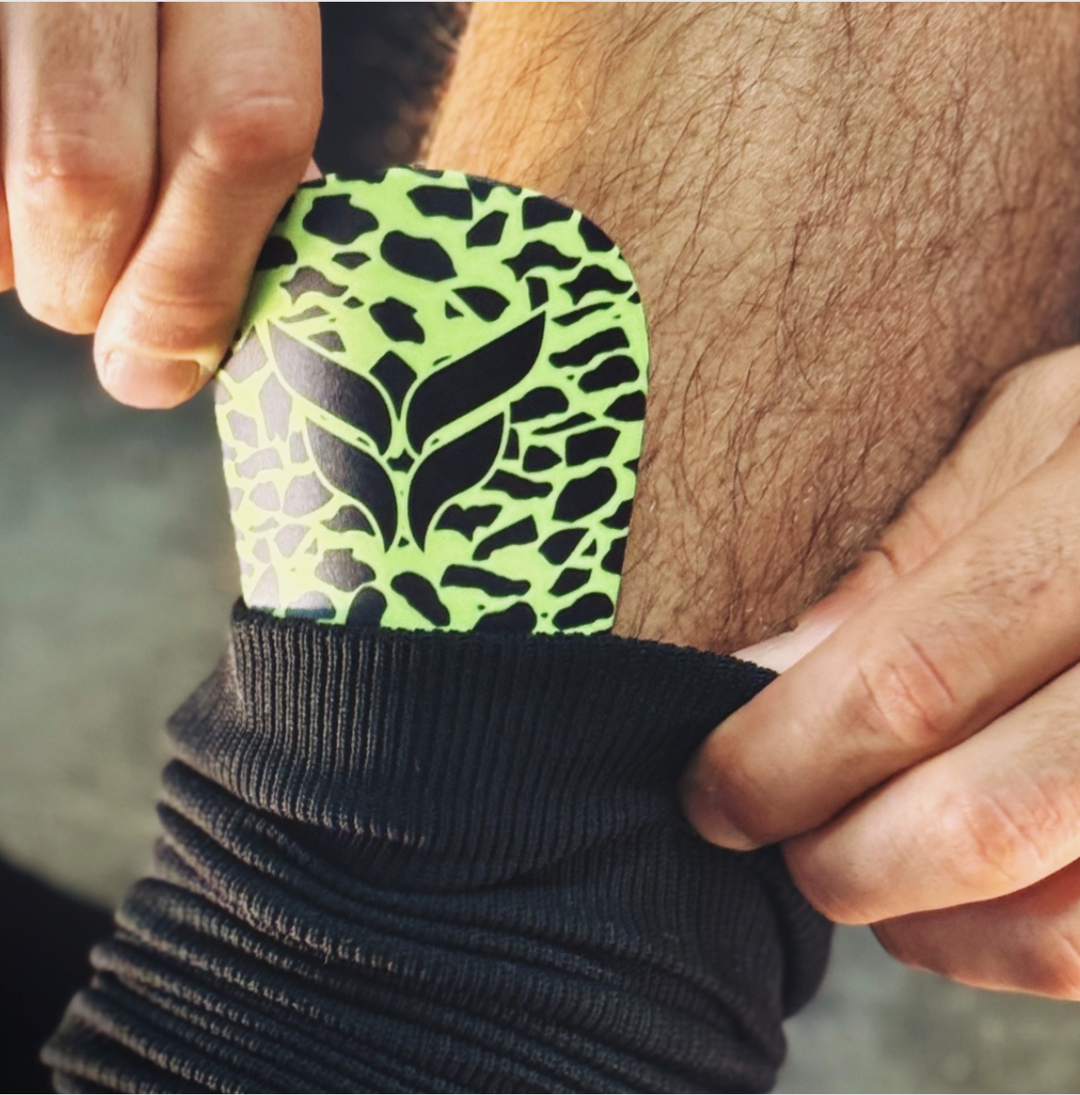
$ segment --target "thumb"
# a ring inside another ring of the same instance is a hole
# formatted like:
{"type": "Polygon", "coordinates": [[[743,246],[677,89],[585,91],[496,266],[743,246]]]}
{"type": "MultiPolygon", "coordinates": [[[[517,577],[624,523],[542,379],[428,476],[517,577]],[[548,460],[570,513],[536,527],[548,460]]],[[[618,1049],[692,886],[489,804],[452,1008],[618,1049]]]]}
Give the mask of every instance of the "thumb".
{"type": "Polygon", "coordinates": [[[840,589],[802,614],[792,629],[780,635],[769,638],[735,652],[735,657],[781,673],[790,668],[822,643],[856,608],[840,602],[840,589]]]}
{"type": "MultiPolygon", "coordinates": [[[[819,646],[847,620],[934,554],[939,544],[939,538],[921,518],[916,519],[910,508],[916,503],[916,495],[896,521],[883,533],[879,546],[864,553],[854,568],[840,582],[834,591],[800,615],[792,629],[737,651],[734,656],[782,674],[819,646]]],[[[931,479],[920,493],[927,492],[935,480],[931,479]]]]}

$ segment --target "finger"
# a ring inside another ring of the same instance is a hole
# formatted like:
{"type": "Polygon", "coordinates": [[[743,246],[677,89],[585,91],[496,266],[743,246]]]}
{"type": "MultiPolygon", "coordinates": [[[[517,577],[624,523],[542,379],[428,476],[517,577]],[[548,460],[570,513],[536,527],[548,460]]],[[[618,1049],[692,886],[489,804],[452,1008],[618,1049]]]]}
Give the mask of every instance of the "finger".
{"type": "Polygon", "coordinates": [[[207,18],[207,5],[170,4],[163,7],[160,72],[161,194],[146,233],[105,308],[95,343],[95,355],[103,385],[121,401],[141,406],[168,407],[192,395],[216,369],[232,336],[259,250],[279,210],[309,166],[321,105],[317,4],[214,4],[212,20],[207,18]]]}
{"type": "Polygon", "coordinates": [[[1080,421],[1080,346],[1073,346],[1026,363],[1002,375],[982,401],[958,442],[936,471],[913,496],[882,538],[882,547],[890,562],[890,571],[901,577],[923,563],[943,544],[959,534],[1008,491],[1045,463],[1075,432],[1080,421]]]}
{"type": "MultiPolygon", "coordinates": [[[[15,283],[10,234],[8,207],[3,180],[2,169],[0,169],[0,292],[5,292],[13,288],[15,283]]],[[[0,16],[0,165],[2,165],[3,126],[2,121],[3,89],[4,80],[3,75],[4,58],[2,48],[2,16],[0,16]]]]}
{"type": "Polygon", "coordinates": [[[1080,418],[1080,347],[1071,347],[1012,369],[993,386],[955,448],[906,504],[898,518],[886,529],[875,548],[867,552],[832,594],[806,612],[793,630],[740,651],[737,656],[783,673],[825,640],[840,623],[930,558],[1006,492],[1046,461],[1075,429],[1080,418]]]}
{"type": "Polygon", "coordinates": [[[834,921],[868,923],[903,915],[993,899],[1032,886],[1080,858],[1080,736],[1076,732],[1076,712],[1080,706],[1080,667],[1073,668],[972,738],[895,778],[822,828],[787,842],[784,850],[795,881],[811,902],[834,921]]]}
{"type": "Polygon", "coordinates": [[[0,54],[3,58],[4,174],[14,278],[23,307],[38,319],[69,332],[91,332],[141,230],[149,208],[155,172],[157,5],[104,3],[92,5],[6,4],[0,10],[0,54]]]}
{"type": "Polygon", "coordinates": [[[1080,864],[1074,863],[1030,889],[993,901],[897,918],[874,925],[874,932],[890,954],[905,965],[938,973],[964,984],[986,989],[1029,993],[1065,1000],[1080,1001],[1080,864]]]}
{"type": "Polygon", "coordinates": [[[14,268],[12,258],[7,204],[2,179],[0,179],[0,292],[4,292],[14,287],[14,268]]]}
{"type": "Polygon", "coordinates": [[[690,820],[707,839],[732,847],[751,847],[817,828],[852,800],[890,776],[961,741],[1080,657],[1080,507],[1075,506],[1076,483],[1080,477],[1080,435],[1074,433],[1041,467],[1005,494],[958,538],[839,627],[832,636],[734,715],[705,741],[684,777],[683,803],[690,820]]]}

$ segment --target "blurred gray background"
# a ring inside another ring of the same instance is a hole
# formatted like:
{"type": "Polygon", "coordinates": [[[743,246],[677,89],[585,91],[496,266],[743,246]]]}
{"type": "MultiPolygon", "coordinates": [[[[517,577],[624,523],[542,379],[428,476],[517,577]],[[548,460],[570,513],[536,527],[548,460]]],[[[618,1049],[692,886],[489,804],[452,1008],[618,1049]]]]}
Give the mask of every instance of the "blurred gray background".
{"type": "MultiPolygon", "coordinates": [[[[159,769],[167,755],[163,720],[210,670],[223,650],[228,614],[239,589],[209,395],[169,413],[136,412],[113,403],[96,388],[88,341],[52,333],[25,317],[10,293],[0,305],[0,856],[71,892],[111,905],[147,862],[156,824],[153,806],[159,769]]],[[[784,1092],[1080,1092],[1080,1006],[982,993],[903,969],[885,956],[867,929],[838,931],[830,975],[816,1001],[788,1026],[791,1054],[777,1090],[784,1092]]],[[[317,155],[325,168],[340,170],[413,156],[462,18],[460,4],[345,5],[324,6],[328,111],[317,155]]]]}

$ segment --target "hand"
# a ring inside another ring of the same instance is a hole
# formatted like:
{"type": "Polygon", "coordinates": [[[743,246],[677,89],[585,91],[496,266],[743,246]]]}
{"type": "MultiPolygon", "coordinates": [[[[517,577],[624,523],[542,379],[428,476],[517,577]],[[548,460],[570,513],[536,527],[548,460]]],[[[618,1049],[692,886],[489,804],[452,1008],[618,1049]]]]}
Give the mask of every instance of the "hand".
{"type": "Polygon", "coordinates": [[[118,400],[138,406],[169,407],[193,395],[215,371],[231,339],[259,250],[278,211],[308,169],[321,109],[318,5],[305,3],[87,4],[12,3],[0,6],[0,43],[3,189],[0,193],[0,290],[15,286],[27,312],[62,331],[95,334],[95,360],[102,383],[118,400]]]}
{"type": "Polygon", "coordinates": [[[1080,541],[1080,348],[1072,348],[1011,371],[994,387],[958,445],[855,571],[790,634],[743,652],[743,656],[787,672],[707,738],[683,780],[683,803],[692,824],[712,842],[742,849],[780,840],[794,880],[813,905],[836,922],[870,923],[887,950],[902,961],[974,985],[1080,1000],[1080,541]]]}

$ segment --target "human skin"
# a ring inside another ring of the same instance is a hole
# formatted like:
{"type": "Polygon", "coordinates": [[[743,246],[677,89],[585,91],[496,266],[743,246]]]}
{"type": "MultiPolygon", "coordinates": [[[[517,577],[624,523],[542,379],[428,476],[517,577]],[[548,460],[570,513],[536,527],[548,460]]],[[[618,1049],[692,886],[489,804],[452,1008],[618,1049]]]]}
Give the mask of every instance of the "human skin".
{"type": "Polygon", "coordinates": [[[819,909],[838,922],[869,923],[894,957],[969,984],[1080,1000],[1080,812],[1078,808],[1080,668],[1077,484],[1080,480],[1080,348],[1073,347],[1011,371],[991,390],[959,444],[835,593],[809,611],[794,631],[743,652],[743,656],[788,672],[706,741],[683,783],[689,819],[712,841],[741,850],[782,839],[794,880],[819,909]]]}
{"type": "MultiPolygon", "coordinates": [[[[1080,132],[1080,11],[1062,7],[477,4],[427,162],[528,185],[579,207],[619,241],[638,277],[650,322],[653,361],[644,453],[617,622],[619,633],[722,651],[764,640],[804,613],[877,541],[900,505],[943,459],[983,391],[1012,366],[1075,340],[1080,301],[1080,132]]],[[[939,558],[938,582],[912,598],[891,574],[826,603],[792,641],[809,647],[845,616],[850,623],[711,738],[686,784],[689,815],[708,837],[741,846],[783,836],[795,878],[817,905],[841,918],[873,920],[834,894],[866,886],[857,855],[826,856],[828,833],[887,843],[895,832],[846,804],[897,772],[923,827],[914,843],[896,842],[894,861],[910,865],[938,855],[938,878],[961,866],[947,857],[974,856],[971,877],[980,875],[979,842],[944,841],[923,774],[982,726],[1076,659],[1066,641],[1071,539],[1068,524],[1069,445],[1060,459],[1043,456],[1054,486],[1002,496],[1006,515],[984,527],[974,519],[991,490],[959,490],[968,520],[947,528],[958,549],[939,558]],[[1060,620],[1045,607],[1026,616],[1026,655],[999,641],[998,661],[1024,661],[1011,676],[958,640],[946,678],[979,677],[981,701],[947,692],[940,706],[964,728],[921,737],[908,752],[866,732],[843,701],[846,680],[913,681],[915,712],[939,698],[919,647],[886,648],[882,635],[908,636],[922,614],[941,632],[982,615],[952,616],[944,590],[967,589],[975,572],[985,592],[1012,569],[1017,547],[1008,530],[1030,527],[1057,514],[1058,532],[1029,538],[1031,574],[1062,568],[1049,603],[1012,588],[1017,603],[1061,606],[1060,620]],[[812,658],[842,671],[823,692],[812,658]],[[802,729],[813,704],[822,711],[813,734],[802,729]],[[855,628],[878,613],[890,626],[855,628]],[[767,723],[769,750],[754,749],[767,723]]],[[[1077,996],[1080,974],[1059,976],[1076,916],[1057,888],[1059,920],[1040,936],[1020,899],[1002,902],[999,890],[979,893],[922,895],[918,926],[890,906],[881,933],[902,958],[984,984],[1077,996]],[[935,899],[949,907],[950,947],[921,944],[935,899]],[[1017,939],[1040,948],[1048,978],[1022,984],[1017,939]]],[[[101,275],[98,353],[121,332],[144,331],[124,287],[152,239],[161,247],[149,269],[162,281],[144,300],[191,304],[191,258],[213,233],[190,240],[163,213],[178,172],[165,171],[144,202],[157,211],[113,286],[101,275]]],[[[180,308],[190,339],[131,340],[132,347],[205,361],[226,335],[225,302],[240,300],[265,225],[253,217],[226,237],[245,260],[223,268],[214,312],[180,308]]],[[[1043,413],[1063,405],[1054,384],[1029,388],[1021,415],[982,418],[992,447],[1000,428],[1026,453],[1039,448],[1043,413]]],[[[216,194],[261,177],[233,147],[227,129],[209,129],[225,149],[216,194]]],[[[36,261],[12,229],[15,282],[36,315],[59,322],[34,296],[36,261]]],[[[184,398],[158,374],[137,391],[110,389],[129,401],[160,407],[184,398]]],[[[17,137],[29,123],[6,120],[5,179],[24,177],[17,137]]],[[[70,194],[62,187],[40,199],[60,225],[73,223],[70,194]]],[[[951,815],[973,818],[992,849],[1003,831],[992,808],[951,815]]],[[[275,186],[302,174],[307,138],[292,146],[275,186]]],[[[1023,786],[1050,772],[1070,792],[1058,750],[1023,786]]],[[[956,792],[979,802],[985,786],[954,770],[956,792]]],[[[907,890],[888,871],[869,880],[877,895],[907,890]]],[[[1028,700],[1008,716],[1018,726],[1039,716],[1028,700]]],[[[165,164],[168,129],[164,104],[157,137],[165,164]]],[[[880,575],[879,551],[856,573],[880,575]]],[[[987,459],[980,455],[962,486],[977,481],[987,459]]],[[[265,96],[283,91],[261,68],[265,96]]],[[[1015,770],[1008,744],[1000,770],[1015,770]]],[[[308,102],[300,82],[290,102],[308,102]]]]}
{"type": "Polygon", "coordinates": [[[262,241],[281,206],[309,169],[321,107],[319,19],[315,4],[12,3],[0,5],[0,100],[3,117],[3,185],[0,189],[0,290],[15,287],[27,312],[62,331],[95,334],[95,360],[102,383],[117,399],[136,406],[168,407],[187,399],[209,380],[228,347],[262,241]]]}
{"type": "Polygon", "coordinates": [[[1070,740],[1080,689],[1068,676],[1012,707],[1080,657],[1080,567],[1074,485],[1080,478],[1078,352],[1010,373],[958,450],[893,527],[883,532],[905,497],[941,462],[982,393],[1012,365],[1075,340],[1080,301],[1080,12],[1070,7],[595,5],[478,5],[427,161],[529,185],[581,208],[619,241],[637,275],[650,322],[652,366],[644,453],[616,627],[623,634],[725,651],[781,632],[866,552],[854,576],[789,638],[750,653],[782,669],[839,625],[836,635],[717,730],[683,784],[688,816],[707,838],[739,848],[783,838],[794,878],[813,903],[835,919],[873,923],[894,955],[972,983],[1080,999],[1080,868],[1076,802],[1080,751],[1070,740]]]}

